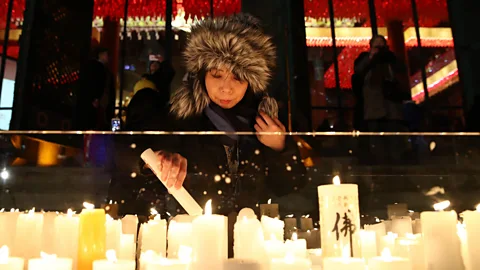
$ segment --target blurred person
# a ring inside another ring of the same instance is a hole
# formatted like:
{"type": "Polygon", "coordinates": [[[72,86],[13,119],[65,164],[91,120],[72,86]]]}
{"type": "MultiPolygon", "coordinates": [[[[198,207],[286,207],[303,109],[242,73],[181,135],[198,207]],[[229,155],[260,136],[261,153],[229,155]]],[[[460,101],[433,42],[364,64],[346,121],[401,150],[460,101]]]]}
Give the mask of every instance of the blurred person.
{"type": "Polygon", "coordinates": [[[148,74],[144,75],[148,80],[152,81],[155,85],[155,87],[164,98],[168,101],[170,97],[170,85],[175,75],[175,71],[172,65],[167,61],[165,61],[163,55],[154,55],[150,56],[150,61],[149,67],[148,74]]]}

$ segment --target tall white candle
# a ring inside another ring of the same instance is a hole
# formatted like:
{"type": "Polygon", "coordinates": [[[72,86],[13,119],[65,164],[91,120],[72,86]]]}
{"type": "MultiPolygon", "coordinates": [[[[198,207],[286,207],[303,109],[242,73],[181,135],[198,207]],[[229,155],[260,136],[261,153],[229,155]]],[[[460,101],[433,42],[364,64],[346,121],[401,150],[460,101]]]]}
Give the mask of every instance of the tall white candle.
{"type": "Polygon", "coordinates": [[[285,241],[276,239],[274,235],[272,235],[270,239],[266,240],[265,240],[264,244],[265,246],[265,250],[269,259],[278,258],[284,258],[286,255],[286,247],[284,242],[285,241]]]}
{"type": "Polygon", "coordinates": [[[463,258],[462,260],[460,241],[457,234],[457,213],[454,211],[450,211],[442,212],[422,212],[421,217],[426,264],[428,269],[439,270],[446,269],[453,269],[460,270],[464,269],[463,258]]]}
{"type": "Polygon", "coordinates": [[[260,222],[252,209],[242,209],[237,217],[237,221],[234,226],[234,258],[255,261],[263,261],[265,257],[264,237],[262,227],[260,222]]]}
{"type": "Polygon", "coordinates": [[[12,251],[14,256],[23,258],[27,260],[39,256],[41,249],[41,245],[43,225],[43,214],[34,212],[34,208],[28,213],[23,213],[19,215],[17,222],[16,234],[15,238],[14,247],[12,251]]]}
{"type": "Polygon", "coordinates": [[[462,213],[463,219],[463,224],[465,225],[466,235],[466,248],[468,254],[466,264],[468,270],[472,269],[480,269],[480,203],[477,207],[477,211],[466,211],[462,213]]]}
{"type": "Polygon", "coordinates": [[[266,216],[272,218],[278,218],[279,216],[279,205],[277,204],[272,204],[271,201],[273,200],[269,199],[267,203],[268,204],[260,204],[260,215],[262,216],[266,216]]]}
{"type": "Polygon", "coordinates": [[[6,245],[10,248],[14,247],[15,238],[16,234],[17,220],[20,213],[13,209],[9,212],[5,212],[1,211],[0,214],[0,246],[6,245]]]}
{"type": "Polygon", "coordinates": [[[126,215],[121,219],[122,223],[122,234],[134,235],[134,239],[137,239],[138,219],[139,218],[135,215],[126,215]]]}
{"type": "Polygon", "coordinates": [[[109,215],[107,215],[106,218],[106,249],[109,250],[115,250],[118,254],[120,251],[121,242],[122,228],[122,221],[120,220],[115,220],[109,215]]]}
{"type": "Polygon", "coordinates": [[[405,237],[401,237],[396,239],[393,255],[397,257],[409,258],[413,270],[422,270],[426,269],[424,252],[422,240],[422,235],[408,235],[405,237]]]}
{"type": "Polygon", "coordinates": [[[285,245],[286,251],[292,253],[295,257],[300,258],[306,258],[307,256],[307,243],[305,239],[298,239],[298,237],[297,233],[293,233],[292,238],[291,240],[286,240],[285,245]]]}
{"type": "Polygon", "coordinates": [[[0,270],[23,270],[24,268],[24,262],[23,258],[11,257],[9,257],[9,248],[6,246],[2,246],[2,248],[0,248],[0,270]]]}
{"type": "Polygon", "coordinates": [[[120,240],[120,250],[118,254],[118,258],[122,260],[135,260],[136,254],[136,245],[135,236],[132,234],[122,234],[120,240]]]}
{"type": "Polygon", "coordinates": [[[369,259],[377,256],[377,250],[376,235],[375,231],[369,231],[361,230],[360,233],[362,255],[362,257],[366,259],[369,259]]]}
{"type": "Polygon", "coordinates": [[[396,217],[392,217],[392,232],[402,237],[406,236],[407,234],[411,234],[413,233],[413,229],[411,217],[407,216],[394,216],[396,217]]]}
{"type": "Polygon", "coordinates": [[[382,249],[383,251],[382,245],[383,247],[383,238],[386,234],[386,227],[384,223],[382,222],[380,223],[379,223],[371,225],[365,225],[365,230],[368,231],[374,231],[376,235],[377,255],[381,255],[382,249]]]}
{"type": "Polygon", "coordinates": [[[151,250],[165,257],[167,255],[166,251],[167,245],[167,224],[166,220],[161,220],[158,214],[155,219],[141,225],[142,229],[141,242],[141,246],[140,251],[144,252],[148,250],[151,250]]]}
{"type": "Polygon", "coordinates": [[[264,233],[264,237],[267,239],[271,238],[271,235],[274,235],[277,240],[284,240],[284,227],[285,225],[283,221],[276,218],[271,218],[267,216],[262,216],[261,218],[261,222],[264,233]]]}
{"type": "Polygon", "coordinates": [[[180,246],[185,246],[192,247],[192,222],[194,217],[187,215],[176,215],[170,222],[168,228],[168,258],[178,258],[178,254],[180,246]]]}
{"type": "Polygon", "coordinates": [[[201,270],[209,268],[216,269],[221,269],[223,263],[227,258],[227,235],[228,231],[227,224],[227,217],[219,215],[212,215],[212,205],[210,199],[205,206],[205,214],[196,218],[192,224],[192,248],[193,252],[192,265],[192,270],[201,270]]]}
{"type": "Polygon", "coordinates": [[[324,257],[340,257],[342,253],[342,248],[347,245],[351,247],[351,253],[352,257],[361,257],[360,241],[359,237],[360,223],[358,192],[358,186],[354,184],[340,184],[340,180],[338,176],[334,178],[334,184],[330,185],[323,185],[318,187],[318,191],[320,218],[321,244],[324,257]]]}
{"type": "Polygon", "coordinates": [[[394,257],[391,256],[390,249],[389,251],[388,248],[383,250],[382,252],[382,256],[372,258],[369,260],[368,267],[369,270],[409,270],[411,269],[411,265],[409,259],[406,258],[394,257]]]}
{"type": "Polygon", "coordinates": [[[41,245],[41,250],[46,253],[51,254],[56,254],[54,249],[54,245],[55,241],[54,242],[55,232],[55,220],[58,214],[54,212],[47,212],[43,214],[43,227],[41,245]]]}
{"type": "Polygon", "coordinates": [[[160,177],[161,173],[160,169],[158,167],[158,156],[150,149],[146,149],[141,155],[141,157],[144,161],[151,169],[157,177],[165,186],[168,190],[189,215],[196,216],[202,214],[202,209],[189,193],[185,189],[183,186],[180,189],[170,188],[167,187],[164,181],[162,181],[160,177]]]}
{"type": "Polygon", "coordinates": [[[93,263],[93,270],[135,270],[136,265],[135,260],[117,260],[116,253],[114,250],[108,250],[106,253],[106,259],[102,260],[95,260],[93,263]]]}
{"type": "Polygon", "coordinates": [[[58,270],[72,270],[72,265],[73,263],[71,258],[59,258],[58,259],[56,255],[49,255],[42,252],[41,254],[41,258],[30,259],[28,262],[28,270],[51,270],[49,269],[58,270]]]}
{"type": "Polygon", "coordinates": [[[382,246],[380,247],[382,252],[386,247],[389,251],[390,251],[394,250],[395,244],[395,242],[398,237],[398,235],[394,233],[390,232],[388,232],[387,235],[383,236],[382,246]]]}
{"type": "Polygon", "coordinates": [[[73,269],[77,268],[78,245],[79,223],[79,217],[74,215],[70,208],[66,215],[59,215],[55,217],[54,224],[55,232],[54,230],[53,247],[54,251],[53,253],[60,257],[68,258],[72,258],[73,262],[73,269]]]}

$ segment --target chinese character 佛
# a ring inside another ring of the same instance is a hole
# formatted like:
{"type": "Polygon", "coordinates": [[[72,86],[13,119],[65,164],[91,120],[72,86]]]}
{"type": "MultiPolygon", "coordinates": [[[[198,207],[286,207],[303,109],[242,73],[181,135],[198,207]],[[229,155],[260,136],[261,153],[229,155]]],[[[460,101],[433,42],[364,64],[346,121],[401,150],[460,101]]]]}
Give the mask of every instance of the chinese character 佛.
{"type": "MultiPolygon", "coordinates": [[[[333,229],[332,232],[335,232],[336,236],[336,240],[338,241],[340,237],[340,233],[343,233],[343,237],[349,237],[351,258],[352,256],[353,258],[353,235],[356,231],[356,227],[348,215],[347,212],[345,212],[342,219],[343,219],[343,226],[339,229],[339,224],[341,217],[340,213],[336,212],[336,221],[333,229]]],[[[348,214],[352,211],[348,210],[348,214]]]]}

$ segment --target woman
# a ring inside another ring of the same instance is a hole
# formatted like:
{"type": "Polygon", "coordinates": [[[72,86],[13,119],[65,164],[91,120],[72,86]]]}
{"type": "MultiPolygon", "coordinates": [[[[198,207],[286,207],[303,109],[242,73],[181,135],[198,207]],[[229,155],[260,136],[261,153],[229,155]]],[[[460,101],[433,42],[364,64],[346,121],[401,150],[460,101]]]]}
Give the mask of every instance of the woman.
{"type": "MultiPolygon", "coordinates": [[[[189,78],[180,89],[173,94],[170,107],[171,118],[169,130],[178,131],[276,132],[286,132],[285,127],[278,119],[278,106],[275,100],[267,96],[267,88],[275,62],[275,48],[268,37],[262,32],[256,19],[247,15],[236,15],[229,18],[221,18],[203,21],[194,26],[184,54],[189,78]]],[[[268,135],[246,136],[231,135],[211,136],[195,136],[175,136],[165,141],[157,150],[162,179],[170,187],[178,188],[185,184],[187,188],[201,204],[212,198],[219,212],[228,213],[243,207],[254,207],[257,203],[266,201],[271,194],[281,196],[302,187],[304,169],[294,144],[288,142],[284,135],[268,135]]]]}

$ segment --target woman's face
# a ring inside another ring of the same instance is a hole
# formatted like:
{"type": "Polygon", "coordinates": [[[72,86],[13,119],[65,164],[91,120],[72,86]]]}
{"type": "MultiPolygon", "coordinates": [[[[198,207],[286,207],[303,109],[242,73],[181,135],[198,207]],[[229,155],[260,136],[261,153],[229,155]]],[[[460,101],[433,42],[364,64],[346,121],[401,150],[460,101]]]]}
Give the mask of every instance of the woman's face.
{"type": "Polygon", "coordinates": [[[242,100],[247,90],[248,86],[248,82],[244,81],[240,81],[234,74],[223,69],[213,69],[208,71],[205,78],[205,82],[206,88],[208,95],[213,102],[222,108],[227,109],[233,108],[236,105],[242,100]]]}

